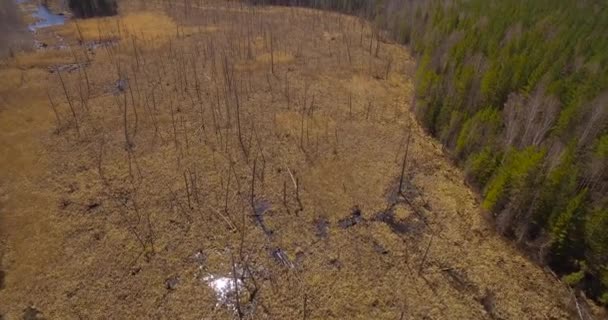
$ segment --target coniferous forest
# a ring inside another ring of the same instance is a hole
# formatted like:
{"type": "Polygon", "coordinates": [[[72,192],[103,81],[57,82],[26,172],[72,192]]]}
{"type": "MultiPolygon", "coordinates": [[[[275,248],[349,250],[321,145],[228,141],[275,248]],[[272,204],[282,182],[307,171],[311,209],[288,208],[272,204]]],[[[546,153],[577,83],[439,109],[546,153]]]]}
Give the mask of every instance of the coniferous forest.
{"type": "Polygon", "coordinates": [[[355,14],[375,22],[378,34],[408,45],[418,58],[415,110],[418,119],[431,134],[441,141],[457,163],[464,169],[470,184],[477,188],[482,197],[482,205],[491,215],[498,232],[513,240],[536,260],[548,265],[573,287],[582,289],[604,304],[608,303],[608,63],[608,7],[600,1],[502,0],[438,1],[392,0],[360,1],[278,1],[253,2],[312,6],[355,14]]]}
{"type": "Polygon", "coordinates": [[[97,16],[109,16],[117,14],[117,5],[116,1],[112,0],[69,0],[68,4],[73,13],[78,17],[84,17],[82,18],[97,16]]]}

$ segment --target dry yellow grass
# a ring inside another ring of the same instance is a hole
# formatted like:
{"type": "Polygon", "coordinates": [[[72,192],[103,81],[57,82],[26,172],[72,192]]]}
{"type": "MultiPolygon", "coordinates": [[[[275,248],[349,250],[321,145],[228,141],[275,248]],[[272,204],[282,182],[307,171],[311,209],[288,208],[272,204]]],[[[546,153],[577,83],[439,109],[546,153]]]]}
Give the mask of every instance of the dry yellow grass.
{"type": "MultiPolygon", "coordinates": [[[[148,11],[146,12],[129,13],[114,17],[107,17],[88,19],[77,19],[69,21],[66,25],[57,28],[57,33],[61,36],[70,39],[80,39],[85,42],[94,41],[108,41],[121,39],[128,43],[130,42],[132,37],[145,41],[147,46],[154,47],[162,46],[179,32],[180,36],[189,36],[198,32],[199,28],[187,27],[178,29],[175,21],[161,11],[148,11]]],[[[200,29],[204,31],[213,31],[213,29],[209,30],[200,29]]]]}
{"type": "Polygon", "coordinates": [[[266,53],[256,56],[256,60],[260,62],[266,63],[267,64],[272,62],[270,61],[274,61],[274,63],[284,63],[289,62],[294,60],[294,58],[291,54],[283,52],[275,52],[271,55],[270,53],[266,53]]]}
{"type": "Polygon", "coordinates": [[[322,139],[327,140],[335,134],[336,124],[334,119],[325,115],[318,113],[305,120],[304,127],[302,124],[302,115],[299,113],[294,111],[278,112],[275,118],[277,129],[281,134],[288,134],[295,137],[299,137],[302,129],[309,133],[309,136],[318,137],[322,137],[322,139]]]}
{"type": "Polygon", "coordinates": [[[255,56],[255,59],[246,59],[236,64],[235,68],[240,71],[257,71],[269,69],[271,68],[271,64],[282,64],[290,62],[294,60],[294,56],[292,54],[284,52],[275,52],[271,55],[270,53],[262,53],[255,56]]]}
{"type": "Polygon", "coordinates": [[[12,64],[20,68],[45,68],[58,65],[70,63],[74,61],[74,59],[70,52],[66,50],[52,49],[53,50],[35,51],[24,51],[17,54],[15,59],[12,64]]]}

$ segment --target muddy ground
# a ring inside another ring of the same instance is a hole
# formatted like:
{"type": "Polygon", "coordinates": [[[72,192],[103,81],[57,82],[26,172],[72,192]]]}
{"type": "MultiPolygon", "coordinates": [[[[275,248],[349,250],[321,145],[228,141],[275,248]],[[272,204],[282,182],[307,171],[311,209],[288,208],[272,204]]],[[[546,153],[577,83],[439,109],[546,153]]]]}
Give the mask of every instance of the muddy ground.
{"type": "Polygon", "coordinates": [[[411,109],[415,63],[407,49],[382,38],[363,21],[342,15],[295,8],[252,8],[230,2],[201,1],[167,7],[140,1],[121,7],[120,17],[74,21],[40,30],[34,37],[45,45],[2,62],[0,70],[0,262],[0,313],[7,319],[300,319],[565,319],[578,317],[573,297],[566,287],[495,234],[481,212],[475,193],[464,184],[463,175],[412,117],[411,109]]]}

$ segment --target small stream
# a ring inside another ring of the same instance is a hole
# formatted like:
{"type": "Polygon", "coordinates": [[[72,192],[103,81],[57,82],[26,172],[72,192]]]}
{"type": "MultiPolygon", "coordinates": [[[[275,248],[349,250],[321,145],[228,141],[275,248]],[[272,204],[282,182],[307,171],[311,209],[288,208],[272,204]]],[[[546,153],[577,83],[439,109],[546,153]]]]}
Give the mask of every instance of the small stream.
{"type": "MultiPolygon", "coordinates": [[[[52,12],[47,6],[42,4],[38,4],[35,10],[31,11],[31,15],[36,19],[36,22],[28,25],[28,29],[33,32],[35,32],[39,29],[57,25],[62,25],[66,22],[66,17],[62,13],[58,14],[52,12]]],[[[16,0],[16,4],[24,4],[29,2],[32,0],[16,0]]]]}
{"type": "Polygon", "coordinates": [[[36,11],[31,15],[39,21],[29,25],[28,27],[30,31],[34,32],[39,29],[57,25],[61,25],[65,23],[65,16],[62,14],[56,14],[50,11],[49,8],[43,5],[38,5],[36,11]]]}
{"type": "Polygon", "coordinates": [[[36,30],[53,26],[61,25],[65,23],[65,16],[62,14],[58,14],[51,12],[48,7],[42,5],[38,5],[37,9],[31,15],[39,21],[29,25],[28,27],[32,32],[36,32],[36,30]]]}

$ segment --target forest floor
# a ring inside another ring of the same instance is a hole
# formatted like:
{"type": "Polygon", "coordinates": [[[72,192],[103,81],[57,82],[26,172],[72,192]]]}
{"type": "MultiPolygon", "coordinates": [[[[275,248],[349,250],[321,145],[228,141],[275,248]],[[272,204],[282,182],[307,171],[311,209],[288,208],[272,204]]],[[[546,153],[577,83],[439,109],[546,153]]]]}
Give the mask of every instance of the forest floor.
{"type": "Polygon", "coordinates": [[[43,46],[1,62],[0,76],[0,313],[7,319],[308,319],[565,319],[577,317],[574,299],[569,289],[498,236],[484,218],[474,192],[465,185],[463,173],[450,162],[438,143],[425,133],[411,114],[415,62],[406,48],[383,40],[367,23],[352,17],[306,9],[248,7],[228,2],[203,1],[186,6],[174,3],[172,8],[137,3],[122,8],[119,17],[86,20],[40,29],[35,36],[43,46]]]}

